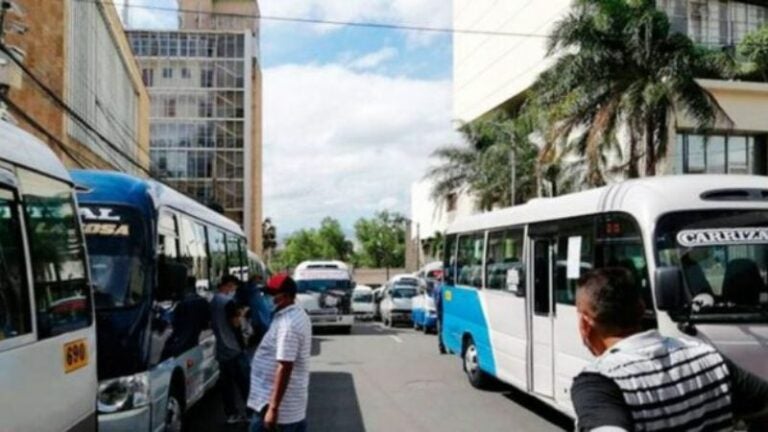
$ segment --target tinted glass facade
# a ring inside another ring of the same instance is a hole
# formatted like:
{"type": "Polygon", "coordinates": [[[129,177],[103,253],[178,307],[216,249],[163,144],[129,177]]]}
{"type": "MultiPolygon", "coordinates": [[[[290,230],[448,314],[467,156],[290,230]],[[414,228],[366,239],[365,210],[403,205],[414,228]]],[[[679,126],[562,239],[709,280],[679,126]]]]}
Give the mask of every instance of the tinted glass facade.
{"type": "Polygon", "coordinates": [[[674,161],[674,174],[749,174],[766,175],[766,140],[764,135],[711,134],[703,135],[692,133],[678,133],[676,139],[674,161]]]}
{"type": "Polygon", "coordinates": [[[695,42],[713,47],[732,46],[737,44],[743,39],[745,35],[755,30],[764,24],[768,18],[768,5],[759,5],[758,2],[749,3],[741,1],[719,0],[658,0],[659,7],[668,14],[673,30],[686,34],[695,42]]]}

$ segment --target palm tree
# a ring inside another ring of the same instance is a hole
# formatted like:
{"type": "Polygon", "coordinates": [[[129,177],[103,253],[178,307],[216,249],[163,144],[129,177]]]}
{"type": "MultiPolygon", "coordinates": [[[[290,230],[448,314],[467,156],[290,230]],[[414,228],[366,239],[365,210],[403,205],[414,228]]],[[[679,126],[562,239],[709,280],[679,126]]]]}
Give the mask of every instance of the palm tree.
{"type": "Polygon", "coordinates": [[[535,175],[534,171],[537,148],[528,138],[533,132],[533,125],[526,116],[520,116],[512,121],[502,112],[497,112],[489,116],[461,126],[459,130],[463,136],[465,144],[460,146],[448,146],[437,149],[432,155],[442,162],[429,169],[425,177],[430,178],[434,181],[432,196],[436,201],[441,202],[451,193],[466,190],[472,194],[479,209],[488,210],[500,206],[508,206],[512,204],[511,177],[511,162],[513,150],[515,157],[515,203],[524,202],[536,194],[535,175]]]}
{"type": "Polygon", "coordinates": [[[571,12],[556,24],[549,41],[548,55],[557,57],[553,65],[541,75],[534,86],[534,94],[538,103],[549,108],[548,129],[542,154],[547,154],[553,146],[563,146],[583,158],[585,166],[585,182],[592,187],[604,184],[607,175],[618,170],[629,177],[639,177],[642,160],[645,175],[655,175],[657,164],[663,160],[667,152],[670,122],[675,122],[676,114],[686,114],[701,128],[709,127],[719,118],[731,122],[713,96],[694,80],[702,64],[697,49],[687,36],[672,32],[666,15],[657,9],[654,0],[576,0],[571,12]],[[618,138],[624,127],[627,133],[626,151],[618,138]],[[611,161],[625,161],[615,166],[611,161]]]}

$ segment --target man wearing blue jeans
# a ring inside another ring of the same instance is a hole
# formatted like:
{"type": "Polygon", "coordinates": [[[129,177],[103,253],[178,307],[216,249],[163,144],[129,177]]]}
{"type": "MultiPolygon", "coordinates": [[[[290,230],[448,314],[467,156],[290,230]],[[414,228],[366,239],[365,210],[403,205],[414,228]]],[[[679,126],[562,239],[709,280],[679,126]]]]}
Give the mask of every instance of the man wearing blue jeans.
{"type": "Polygon", "coordinates": [[[305,432],[307,428],[306,416],[309,382],[309,363],[312,336],[310,319],[302,308],[295,304],[297,285],[286,273],[274,275],[267,283],[264,293],[273,296],[275,311],[270,328],[264,336],[253,358],[251,370],[251,388],[247,406],[255,411],[251,426],[251,432],[279,431],[284,432],[305,432]]]}

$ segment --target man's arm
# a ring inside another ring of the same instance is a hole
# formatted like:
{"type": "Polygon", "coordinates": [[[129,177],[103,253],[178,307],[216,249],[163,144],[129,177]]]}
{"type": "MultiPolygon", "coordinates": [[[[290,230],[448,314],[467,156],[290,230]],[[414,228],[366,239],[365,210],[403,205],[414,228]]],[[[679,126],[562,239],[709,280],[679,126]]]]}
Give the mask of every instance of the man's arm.
{"type": "Polygon", "coordinates": [[[264,423],[268,430],[273,429],[278,421],[278,416],[279,408],[288,386],[295,362],[298,357],[300,348],[302,341],[300,335],[290,327],[289,323],[283,321],[278,329],[277,336],[276,359],[278,363],[269,406],[264,418],[264,423]]]}
{"type": "Polygon", "coordinates": [[[628,407],[618,386],[610,379],[600,374],[582,372],[574,380],[571,390],[571,397],[576,414],[578,432],[625,432],[634,430],[634,423],[628,407]]]}

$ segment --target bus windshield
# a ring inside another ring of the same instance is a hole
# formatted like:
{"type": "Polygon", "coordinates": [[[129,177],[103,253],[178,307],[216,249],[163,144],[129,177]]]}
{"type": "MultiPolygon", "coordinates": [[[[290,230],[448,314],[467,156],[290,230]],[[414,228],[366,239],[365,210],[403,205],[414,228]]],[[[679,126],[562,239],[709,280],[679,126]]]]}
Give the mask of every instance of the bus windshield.
{"type": "Polygon", "coordinates": [[[691,297],[691,317],[722,321],[768,321],[768,210],[709,210],[675,213],[664,216],[659,222],[656,234],[658,266],[675,266],[681,268],[685,286],[691,297]]]}
{"type": "Polygon", "coordinates": [[[353,297],[353,302],[358,303],[371,303],[373,300],[373,294],[371,293],[358,293],[360,294],[355,294],[353,297]]]}
{"type": "Polygon", "coordinates": [[[416,289],[412,288],[398,287],[392,288],[392,297],[395,298],[407,299],[415,297],[417,293],[416,289]]]}
{"type": "Polygon", "coordinates": [[[96,308],[115,308],[132,306],[141,302],[144,298],[145,268],[144,262],[145,237],[141,219],[136,211],[125,207],[85,206],[81,205],[81,212],[89,255],[92,280],[94,284],[96,308]]]}
{"type": "Polygon", "coordinates": [[[300,293],[314,292],[321,293],[331,290],[351,290],[351,280],[321,279],[310,279],[308,280],[297,280],[297,291],[300,293]]]}

